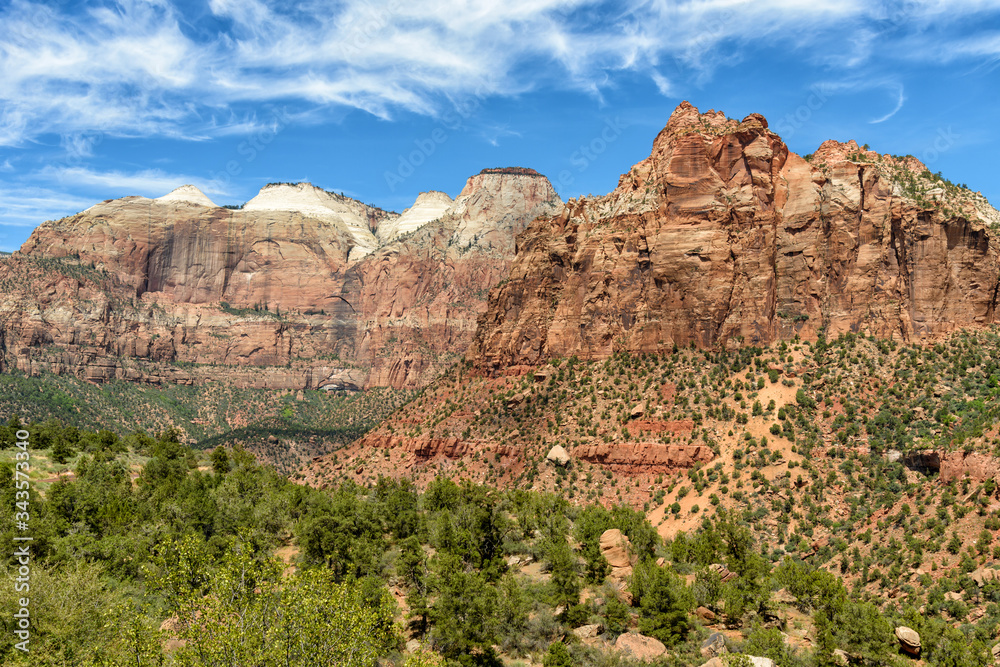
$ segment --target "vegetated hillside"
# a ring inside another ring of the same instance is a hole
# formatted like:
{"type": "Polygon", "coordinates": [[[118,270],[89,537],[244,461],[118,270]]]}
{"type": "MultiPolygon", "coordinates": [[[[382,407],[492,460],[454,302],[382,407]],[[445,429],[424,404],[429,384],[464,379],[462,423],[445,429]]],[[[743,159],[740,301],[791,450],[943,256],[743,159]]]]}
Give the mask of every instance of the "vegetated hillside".
{"type": "Polygon", "coordinates": [[[171,428],[178,428],[185,441],[200,449],[239,444],[284,474],[293,473],[314,456],[335,450],[357,439],[412,396],[413,392],[379,388],[363,392],[301,390],[297,391],[239,388],[215,382],[194,386],[167,384],[161,386],[115,381],[99,385],[78,380],[74,377],[43,373],[35,378],[13,371],[0,375],[0,415],[12,415],[35,424],[53,420],[80,428],[111,431],[124,436],[137,429],[155,432],[171,428]]]}
{"type": "MultiPolygon", "coordinates": [[[[1,620],[0,659],[6,665],[159,665],[255,664],[425,667],[429,665],[575,665],[585,667],[637,665],[636,657],[659,666],[691,665],[728,652],[772,660],[782,667],[834,664],[901,665],[911,663],[895,633],[918,632],[922,664],[947,666],[986,665],[1000,615],[1000,582],[990,579],[975,589],[976,599],[990,606],[976,622],[953,624],[965,602],[940,599],[940,586],[923,599],[901,595],[884,603],[793,553],[772,564],[771,543],[753,530],[759,519],[751,512],[731,511],[701,518],[697,531],[664,541],[641,513],[623,506],[575,505],[551,493],[491,488],[437,478],[421,494],[413,484],[382,478],[368,488],[349,483],[324,492],[288,482],[239,449],[195,453],[169,431],[154,438],[140,432],[123,439],[51,426],[32,429],[33,457],[52,457],[68,437],[84,450],[73,459],[75,475],[42,488],[41,471],[32,472],[31,654],[16,651],[11,619],[1,620]]],[[[0,426],[0,503],[15,502],[10,430],[0,426]]],[[[19,532],[11,512],[0,514],[0,537],[8,541],[19,532]]],[[[18,608],[12,585],[0,590],[4,609],[18,608]]],[[[5,577],[13,579],[14,558],[8,554],[3,563],[5,577]]]]}
{"type": "Polygon", "coordinates": [[[345,478],[371,484],[382,473],[427,484],[439,473],[487,484],[557,493],[572,503],[622,503],[644,511],[665,538],[693,531],[723,508],[746,518],[773,563],[790,554],[835,573],[863,593],[941,612],[956,622],[983,619],[991,604],[970,575],[1000,565],[998,484],[1000,480],[1000,338],[995,331],[958,332],[933,345],[921,346],[849,334],[815,343],[798,341],[732,351],[683,349],[664,355],[616,355],[601,362],[559,359],[522,376],[484,377],[457,368],[352,446],[314,461],[302,474],[310,484],[329,484],[345,478]],[[568,451],[569,462],[562,466],[545,457],[556,444],[568,451]]]}

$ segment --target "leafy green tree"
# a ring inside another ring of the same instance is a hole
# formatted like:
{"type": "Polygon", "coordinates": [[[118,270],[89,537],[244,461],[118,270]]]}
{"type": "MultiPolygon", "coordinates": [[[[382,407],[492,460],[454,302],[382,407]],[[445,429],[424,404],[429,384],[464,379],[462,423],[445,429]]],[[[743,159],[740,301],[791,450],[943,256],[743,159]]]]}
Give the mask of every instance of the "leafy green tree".
{"type": "MultiPolygon", "coordinates": [[[[297,531],[298,539],[307,562],[322,563],[330,568],[339,581],[349,576],[360,577],[374,572],[386,547],[381,523],[374,514],[374,507],[361,501],[352,489],[342,488],[335,492],[329,505],[312,511],[302,519],[297,531]]],[[[227,478],[227,483],[235,477],[232,472],[227,478]]]]}
{"type": "Polygon", "coordinates": [[[105,667],[158,667],[165,664],[165,657],[162,647],[163,633],[156,628],[156,623],[146,610],[142,609],[132,600],[127,600],[109,611],[109,619],[104,629],[112,640],[108,645],[112,650],[105,667]]]}
{"type": "Polygon", "coordinates": [[[497,587],[499,596],[496,617],[500,633],[503,637],[503,645],[507,648],[526,633],[529,617],[530,601],[514,576],[507,574],[499,583],[497,587]]]}
{"type": "Polygon", "coordinates": [[[61,435],[63,430],[63,425],[58,419],[48,419],[33,430],[33,447],[36,449],[49,449],[58,439],[61,435]]]}
{"type": "Polygon", "coordinates": [[[840,612],[847,600],[847,591],[840,579],[828,571],[823,569],[809,566],[790,557],[786,557],[774,572],[774,580],[797,598],[799,606],[805,609],[822,609],[829,619],[840,612]]]}
{"type": "Polygon", "coordinates": [[[427,632],[429,605],[429,591],[427,577],[427,559],[418,539],[413,535],[403,540],[400,545],[401,551],[396,563],[397,574],[408,586],[406,601],[409,609],[408,616],[415,629],[421,634],[427,632]]]}
{"type": "Polygon", "coordinates": [[[612,568],[601,552],[599,546],[593,545],[588,545],[583,549],[583,553],[585,564],[585,579],[588,584],[601,584],[611,572],[612,568]]]}
{"type": "Polygon", "coordinates": [[[194,455],[190,448],[180,442],[180,432],[176,429],[169,429],[161,434],[152,446],[151,457],[144,467],[138,479],[139,488],[147,498],[151,498],[156,502],[176,495],[177,488],[196,464],[194,455]]]}
{"type": "Polygon", "coordinates": [[[693,590],[696,602],[701,605],[713,610],[718,610],[718,602],[722,596],[723,592],[723,585],[721,577],[718,572],[707,570],[701,570],[696,575],[693,590]]]}
{"type": "Polygon", "coordinates": [[[892,625],[876,606],[868,602],[857,602],[851,601],[844,605],[843,610],[834,617],[832,625],[835,630],[837,644],[847,652],[860,657],[868,665],[883,665],[888,663],[897,643],[894,638],[892,625]]]}
{"type": "Polygon", "coordinates": [[[766,560],[754,550],[754,540],[751,532],[746,525],[732,520],[725,512],[721,512],[716,527],[725,545],[726,558],[729,569],[739,575],[723,586],[723,596],[727,616],[735,619],[740,618],[747,612],[763,613],[767,610],[770,600],[770,590],[768,577],[770,568],[766,560]]]}
{"type": "Polygon", "coordinates": [[[386,477],[380,476],[373,493],[373,500],[380,505],[390,532],[398,539],[402,539],[414,534],[418,531],[419,523],[417,490],[411,481],[405,479],[398,481],[386,477]]]}
{"type": "Polygon", "coordinates": [[[431,568],[435,571],[435,598],[429,614],[432,628],[431,636],[433,644],[446,657],[457,660],[472,661],[474,656],[478,656],[471,664],[493,664],[497,662],[493,645],[497,643],[499,631],[496,615],[499,599],[497,590],[478,572],[467,571],[460,558],[453,554],[444,553],[436,555],[431,568]]]}
{"type": "Polygon", "coordinates": [[[438,654],[424,648],[422,648],[407,657],[402,667],[441,667],[444,663],[443,659],[438,654]]]}
{"type": "Polygon", "coordinates": [[[229,472],[230,466],[229,456],[224,447],[220,445],[213,450],[211,456],[213,470],[216,475],[223,475],[229,472]]]}
{"type": "Polygon", "coordinates": [[[108,430],[104,429],[97,432],[96,437],[99,451],[116,454],[126,452],[125,446],[117,434],[108,430]]]}
{"type": "MultiPolygon", "coordinates": [[[[11,448],[15,447],[16,441],[15,432],[5,425],[0,425],[0,450],[11,448]]],[[[36,447],[39,449],[44,449],[36,443],[36,447]]]]}
{"type": "Polygon", "coordinates": [[[693,607],[693,596],[680,579],[671,572],[658,566],[650,557],[639,563],[635,568],[630,583],[630,589],[639,605],[639,628],[642,633],[660,640],[667,646],[671,646],[685,639],[691,627],[687,612],[693,607]]]}
{"type": "Polygon", "coordinates": [[[817,667],[840,667],[834,657],[834,651],[838,648],[833,629],[833,622],[825,610],[817,610],[813,616],[813,622],[816,629],[816,648],[812,657],[812,663],[817,667]]]}
{"type": "Polygon", "coordinates": [[[327,570],[316,568],[301,569],[283,579],[281,564],[277,560],[255,556],[245,545],[237,544],[226,553],[219,568],[208,580],[208,596],[193,588],[181,598],[176,611],[180,625],[179,636],[187,643],[175,653],[175,665],[201,667],[268,664],[355,667],[373,667],[398,640],[393,630],[391,605],[387,590],[375,605],[365,600],[355,584],[337,584],[327,570]]]}
{"type": "Polygon", "coordinates": [[[95,665],[111,659],[117,647],[111,646],[111,637],[105,628],[110,619],[106,612],[122,602],[122,596],[111,587],[100,566],[79,561],[59,568],[35,563],[31,570],[30,595],[31,631],[29,653],[14,649],[14,643],[20,640],[13,634],[12,614],[20,607],[18,598],[25,597],[24,592],[16,592],[12,583],[16,570],[12,569],[3,573],[7,585],[0,587],[0,606],[4,611],[3,631],[0,635],[0,664],[13,667],[55,667],[65,665],[95,665]]]}
{"type": "Polygon", "coordinates": [[[461,499],[461,489],[455,482],[447,478],[438,477],[429,484],[424,494],[423,503],[426,510],[433,512],[447,509],[452,510],[456,509],[461,499]]]}
{"type": "Polygon", "coordinates": [[[140,430],[136,430],[124,438],[124,444],[128,450],[143,455],[150,455],[155,445],[155,440],[144,431],[140,430]]]}
{"type": "Polygon", "coordinates": [[[702,566],[706,566],[720,561],[725,547],[719,532],[709,521],[705,520],[696,535],[689,540],[689,561],[702,566]]]}
{"type": "Polygon", "coordinates": [[[765,628],[757,626],[752,629],[743,645],[743,652],[750,655],[770,658],[777,664],[783,665],[791,663],[791,655],[780,630],[776,628],[765,628]]]}
{"type": "Polygon", "coordinates": [[[178,539],[167,539],[154,550],[149,562],[143,568],[144,577],[152,583],[156,590],[166,598],[168,605],[176,606],[182,598],[205,593],[208,589],[212,555],[209,547],[200,536],[189,533],[178,539]]]}
{"type": "Polygon", "coordinates": [[[606,629],[613,634],[619,634],[627,630],[630,618],[629,608],[616,596],[610,596],[606,603],[603,616],[605,620],[606,629]]]}
{"type": "Polygon", "coordinates": [[[50,507],[56,519],[64,527],[75,524],[84,525],[99,538],[109,534],[122,534],[139,516],[139,508],[127,470],[122,463],[106,455],[99,454],[94,457],[83,456],[76,468],[76,480],[72,482],[62,481],[52,486],[49,493],[50,507]]]}
{"type": "Polygon", "coordinates": [[[550,645],[543,659],[543,667],[573,667],[574,664],[568,649],[562,642],[557,641],[550,645]]]}

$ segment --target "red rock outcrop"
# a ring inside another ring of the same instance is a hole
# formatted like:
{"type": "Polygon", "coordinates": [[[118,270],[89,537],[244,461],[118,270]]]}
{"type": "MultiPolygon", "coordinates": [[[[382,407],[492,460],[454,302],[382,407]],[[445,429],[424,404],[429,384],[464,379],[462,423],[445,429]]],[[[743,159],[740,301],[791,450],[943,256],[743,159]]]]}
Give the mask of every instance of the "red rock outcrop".
{"type": "Polygon", "coordinates": [[[973,482],[979,483],[992,479],[1000,486],[1000,460],[989,454],[981,452],[921,450],[912,452],[899,458],[908,468],[928,475],[938,473],[942,482],[947,483],[968,478],[973,482]]]}
{"type": "Polygon", "coordinates": [[[575,448],[574,453],[575,457],[592,463],[607,465],[613,470],[627,473],[642,472],[647,473],[670,472],[688,468],[700,462],[710,462],[714,457],[713,452],[706,446],[696,446],[667,445],[658,443],[645,443],[614,442],[589,445],[581,445],[575,448]]]}
{"type": "Polygon", "coordinates": [[[501,171],[473,176],[446,214],[430,222],[425,201],[418,217],[404,224],[407,233],[382,245],[372,230],[398,216],[306,184],[267,186],[240,211],[217,207],[193,187],[187,186],[157,200],[133,197],[101,203],[75,216],[41,225],[15,256],[0,261],[0,342],[5,363],[32,374],[47,370],[99,381],[114,379],[193,383],[216,379],[243,386],[292,388],[392,386],[398,388],[418,388],[465,351],[484,308],[488,290],[505,277],[514,251],[514,237],[537,215],[554,211],[562,204],[544,176],[501,171]]]}
{"type": "Polygon", "coordinates": [[[1000,215],[980,196],[934,179],[916,159],[876,155],[851,144],[826,143],[809,161],[791,152],[758,113],[738,121],[682,103],[653,143],[652,154],[621,177],[618,187],[606,197],[571,200],[560,214],[536,220],[518,239],[518,253],[507,282],[494,293],[467,357],[483,371],[498,373],[511,366],[539,364],[553,357],[605,358],[616,351],[660,352],[692,342],[700,346],[763,344],[797,335],[812,339],[822,327],[831,336],[852,330],[908,340],[995,322],[1000,274],[997,237],[1000,215]]]}
{"type": "Polygon", "coordinates": [[[977,452],[954,451],[940,454],[940,480],[945,483],[962,479],[967,477],[977,483],[993,479],[1000,485],[1000,460],[988,454],[977,452]]]}
{"type": "Polygon", "coordinates": [[[451,459],[456,459],[460,458],[476,447],[476,443],[471,443],[456,437],[448,437],[444,438],[427,436],[417,437],[391,436],[384,433],[373,433],[363,437],[362,442],[365,448],[388,449],[412,453],[420,460],[430,459],[439,456],[451,459]]]}

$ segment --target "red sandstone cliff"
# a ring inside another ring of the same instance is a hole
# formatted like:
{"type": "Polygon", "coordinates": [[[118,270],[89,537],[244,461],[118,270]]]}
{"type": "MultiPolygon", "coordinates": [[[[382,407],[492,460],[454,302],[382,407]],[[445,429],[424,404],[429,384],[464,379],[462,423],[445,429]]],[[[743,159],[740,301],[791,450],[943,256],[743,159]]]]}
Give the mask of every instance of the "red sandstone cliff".
{"type": "Polygon", "coordinates": [[[622,176],[616,190],[604,197],[569,202],[560,214],[535,221],[518,239],[518,253],[507,282],[493,294],[468,356],[487,372],[568,355],[599,359],[617,351],[661,351],[677,345],[762,344],[795,336],[814,337],[822,327],[830,334],[858,330],[909,340],[996,321],[999,270],[997,236],[1000,216],[982,197],[934,179],[916,159],[876,155],[852,143],[826,142],[809,161],[791,152],[760,115],[753,114],[741,122],[682,103],[654,142],[651,156],[622,176]]]}
{"type": "Polygon", "coordinates": [[[473,176],[452,206],[414,206],[415,216],[398,216],[304,184],[267,186],[241,210],[220,209],[189,185],[157,200],[135,197],[103,202],[78,215],[41,225],[15,256],[0,261],[0,338],[6,363],[30,373],[48,370],[100,381],[114,378],[191,383],[215,378],[246,386],[313,389],[324,385],[418,387],[466,350],[490,288],[502,279],[513,256],[513,238],[534,216],[555,211],[562,204],[544,176],[502,173],[473,176]],[[402,229],[381,239],[371,230],[403,220],[402,229]]]}

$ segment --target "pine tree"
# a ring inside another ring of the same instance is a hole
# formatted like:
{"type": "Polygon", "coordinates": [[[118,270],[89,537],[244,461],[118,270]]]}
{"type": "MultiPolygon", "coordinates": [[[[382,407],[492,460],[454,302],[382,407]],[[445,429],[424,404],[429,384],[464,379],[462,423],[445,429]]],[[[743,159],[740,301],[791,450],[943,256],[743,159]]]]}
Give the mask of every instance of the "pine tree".
{"type": "Polygon", "coordinates": [[[224,447],[220,445],[214,449],[211,455],[213,470],[216,475],[223,475],[229,471],[229,457],[224,447]]]}
{"type": "Polygon", "coordinates": [[[647,559],[646,576],[642,586],[640,607],[639,630],[644,634],[655,638],[669,646],[674,645],[686,637],[690,629],[690,623],[687,616],[688,605],[681,595],[682,583],[678,581],[667,571],[657,566],[647,559]]]}
{"type": "Polygon", "coordinates": [[[581,586],[576,570],[576,559],[564,539],[550,543],[547,558],[551,572],[550,584],[553,594],[553,601],[556,606],[563,605],[568,608],[579,603],[581,586]]]}
{"type": "Polygon", "coordinates": [[[66,464],[69,459],[74,455],[74,452],[64,437],[60,436],[55,441],[51,449],[51,456],[54,461],[61,465],[66,464]]]}

